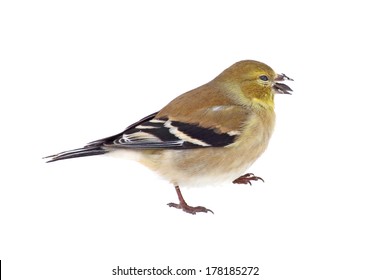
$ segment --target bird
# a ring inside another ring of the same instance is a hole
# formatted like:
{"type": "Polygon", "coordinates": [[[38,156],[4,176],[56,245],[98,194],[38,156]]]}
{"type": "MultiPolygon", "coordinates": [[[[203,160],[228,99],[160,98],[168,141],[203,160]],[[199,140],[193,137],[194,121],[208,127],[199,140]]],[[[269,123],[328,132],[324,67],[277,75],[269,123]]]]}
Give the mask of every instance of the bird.
{"type": "Polygon", "coordinates": [[[179,202],[166,204],[170,207],[176,208],[190,214],[214,212],[203,206],[190,206],[183,197],[180,187],[210,185],[226,182],[231,182],[235,184],[249,184],[253,181],[264,180],[252,173],[244,173],[266,149],[275,125],[274,94],[291,94],[292,89],[281,81],[294,81],[285,74],[278,74],[269,66],[261,62],[253,60],[243,60],[233,64],[222,72],[211,81],[178,96],[160,110],[145,117],[130,125],[122,132],[105,138],[90,142],[81,148],[66,151],[45,157],[50,162],[74,158],[114,153],[118,153],[122,156],[134,155],[134,159],[160,175],[174,186],[179,202]]]}

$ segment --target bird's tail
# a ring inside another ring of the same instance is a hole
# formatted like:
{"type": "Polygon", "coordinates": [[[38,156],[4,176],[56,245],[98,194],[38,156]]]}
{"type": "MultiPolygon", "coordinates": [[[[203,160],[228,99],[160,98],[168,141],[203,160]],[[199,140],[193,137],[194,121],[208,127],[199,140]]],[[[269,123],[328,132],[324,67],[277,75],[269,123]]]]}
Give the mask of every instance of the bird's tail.
{"type": "Polygon", "coordinates": [[[107,153],[109,151],[100,146],[87,146],[85,147],[71,150],[63,152],[53,155],[45,157],[43,158],[49,159],[47,163],[56,161],[61,160],[74,158],[81,157],[99,155],[107,153]]]}

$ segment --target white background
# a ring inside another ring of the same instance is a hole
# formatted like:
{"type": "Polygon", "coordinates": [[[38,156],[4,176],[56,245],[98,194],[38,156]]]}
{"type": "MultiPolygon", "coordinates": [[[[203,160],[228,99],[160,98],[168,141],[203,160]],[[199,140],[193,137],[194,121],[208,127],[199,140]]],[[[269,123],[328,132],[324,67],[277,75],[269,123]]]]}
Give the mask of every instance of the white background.
{"type": "MultiPolygon", "coordinates": [[[[3,279],[155,279],[151,277],[112,276],[112,268],[147,267],[195,268],[203,273],[187,279],[369,279],[368,181],[368,17],[365,1],[246,1],[0,1],[0,118],[1,122],[0,251],[3,279]],[[266,179],[251,186],[229,184],[223,187],[184,189],[183,194],[190,205],[205,205],[216,213],[192,215],[167,207],[165,203],[178,201],[174,189],[150,171],[134,162],[105,157],[93,157],[45,164],[41,157],[54,153],[83,146],[87,142],[117,133],[136,120],[158,110],[177,95],[209,81],[231,64],[242,59],[259,60],[294,78],[292,96],[276,96],[277,125],[268,150],[249,171],[266,179]],[[226,277],[204,276],[206,266],[259,266],[260,276],[226,277]]],[[[167,279],[186,279],[178,276],[167,279]]]]}

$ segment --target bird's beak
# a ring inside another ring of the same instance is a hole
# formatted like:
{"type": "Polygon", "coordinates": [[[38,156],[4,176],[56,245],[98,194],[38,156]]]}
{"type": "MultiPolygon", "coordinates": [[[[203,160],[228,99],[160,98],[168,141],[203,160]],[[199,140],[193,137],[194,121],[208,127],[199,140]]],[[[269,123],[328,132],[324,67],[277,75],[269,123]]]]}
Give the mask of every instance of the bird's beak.
{"type": "MultiPolygon", "coordinates": [[[[291,94],[291,93],[293,90],[288,86],[282,83],[275,82],[273,86],[273,88],[275,91],[275,93],[286,94],[291,94]]],[[[283,74],[278,74],[274,80],[275,81],[283,81],[287,80],[292,81],[294,80],[290,78],[289,77],[282,73],[283,74]]]]}

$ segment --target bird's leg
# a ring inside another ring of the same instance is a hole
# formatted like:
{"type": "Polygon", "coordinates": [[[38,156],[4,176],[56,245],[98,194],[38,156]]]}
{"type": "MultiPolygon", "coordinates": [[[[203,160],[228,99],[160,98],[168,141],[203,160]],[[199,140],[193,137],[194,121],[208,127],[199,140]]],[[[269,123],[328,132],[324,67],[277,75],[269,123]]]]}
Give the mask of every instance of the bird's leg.
{"type": "Polygon", "coordinates": [[[241,176],[233,181],[234,184],[248,184],[252,185],[251,181],[255,181],[260,180],[264,182],[264,180],[260,177],[254,176],[254,174],[252,173],[248,173],[246,174],[241,176]]]}
{"type": "Polygon", "coordinates": [[[175,189],[179,200],[179,204],[173,203],[168,203],[167,205],[170,207],[174,207],[178,209],[182,209],[184,212],[192,214],[196,214],[198,212],[203,212],[205,213],[210,212],[214,214],[213,211],[202,206],[193,207],[188,205],[185,201],[183,197],[179,188],[179,186],[175,186],[175,189]]]}

